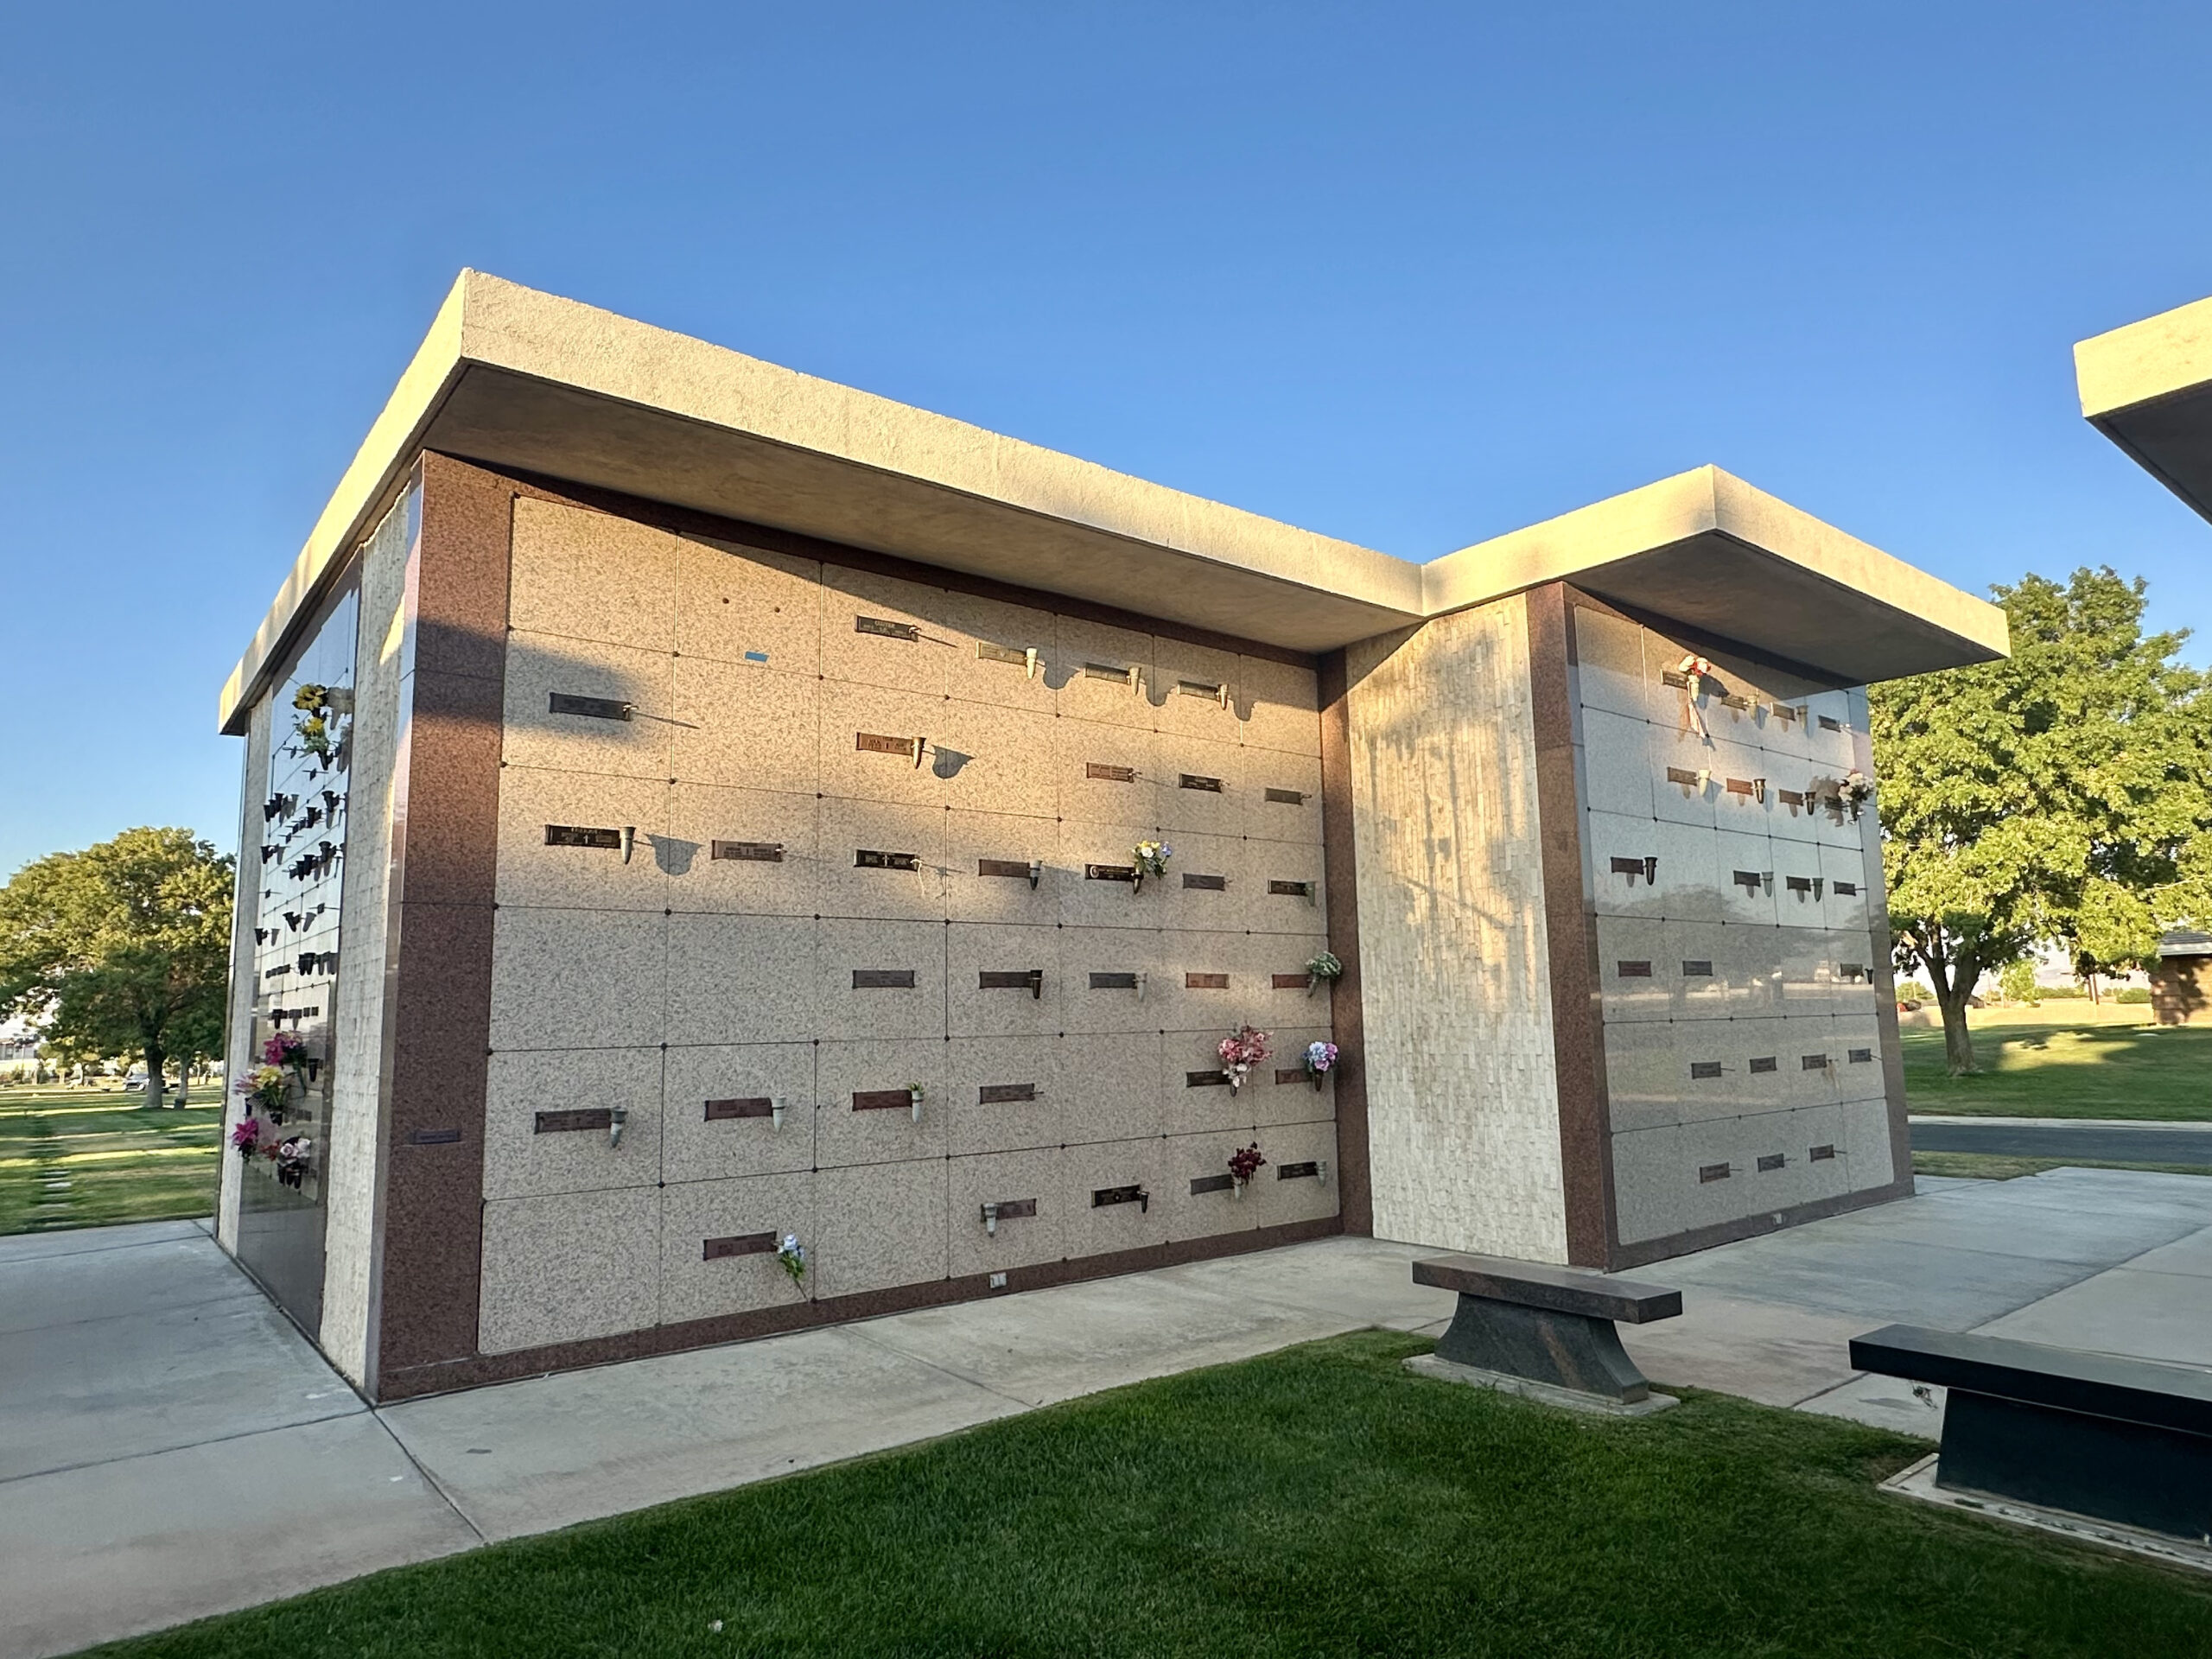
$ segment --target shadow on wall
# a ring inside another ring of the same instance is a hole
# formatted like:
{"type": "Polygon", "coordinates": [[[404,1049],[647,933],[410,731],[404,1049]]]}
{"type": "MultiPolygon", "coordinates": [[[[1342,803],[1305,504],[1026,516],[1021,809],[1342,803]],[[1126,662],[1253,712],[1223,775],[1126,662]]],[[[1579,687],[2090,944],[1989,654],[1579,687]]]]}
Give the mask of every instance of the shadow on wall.
{"type": "Polygon", "coordinates": [[[2161,1026],[2183,1026],[2212,1023],[2212,957],[2162,958],[2152,968],[2151,976],[2154,1020],[2161,1026]]]}

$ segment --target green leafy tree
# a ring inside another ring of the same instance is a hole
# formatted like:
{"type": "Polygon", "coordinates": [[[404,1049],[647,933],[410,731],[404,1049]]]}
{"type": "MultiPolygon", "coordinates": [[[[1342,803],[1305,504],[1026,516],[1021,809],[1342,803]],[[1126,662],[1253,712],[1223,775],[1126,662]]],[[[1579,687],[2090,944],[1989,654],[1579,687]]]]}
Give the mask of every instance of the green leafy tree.
{"type": "Polygon", "coordinates": [[[42,1021],[48,1044],[58,1054],[81,1056],[137,1055],[147,1068],[146,1105],[160,1106],[165,1062],[211,1057],[221,1051],[234,880],[232,861],[181,829],[141,828],[78,853],[56,854],[23,867],[0,893],[0,1014],[20,1011],[42,1021]]]}
{"type": "Polygon", "coordinates": [[[2144,584],[2102,569],[2077,569],[2065,585],[2033,575],[1992,591],[2010,618],[2013,654],[2005,660],[1888,683],[1870,691],[1891,926],[1899,969],[1925,973],[1943,1016],[1948,1069],[1955,1075],[1975,1070],[1967,1003],[1980,975],[2020,958],[2037,939],[2061,941],[2083,972],[2150,957],[2164,927],[2212,912],[2212,704],[2207,677],[2177,659],[2186,632],[2143,633],[2144,584]]]}
{"type": "Polygon", "coordinates": [[[2027,1003],[2040,1001],[2033,961],[2026,957],[2019,957],[2005,966],[1999,976],[1999,989],[2007,1001],[2027,1003]]]}

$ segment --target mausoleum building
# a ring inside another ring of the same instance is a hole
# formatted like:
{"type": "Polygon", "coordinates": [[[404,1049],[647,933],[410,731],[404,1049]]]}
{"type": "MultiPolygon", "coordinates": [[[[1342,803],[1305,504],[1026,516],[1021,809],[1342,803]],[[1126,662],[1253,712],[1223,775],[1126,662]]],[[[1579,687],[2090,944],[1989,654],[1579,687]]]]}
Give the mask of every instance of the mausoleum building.
{"type": "Polygon", "coordinates": [[[221,699],[223,728],[246,740],[230,1072],[262,1093],[234,1097],[218,1236],[347,1375],[380,1400],[1344,1232],[1549,1262],[1621,1268],[1895,1197],[1910,1189],[1865,684],[2003,654],[2002,613],[1709,467],[1421,564],[1291,527],[477,273],[464,273],[333,496],[221,699]]]}

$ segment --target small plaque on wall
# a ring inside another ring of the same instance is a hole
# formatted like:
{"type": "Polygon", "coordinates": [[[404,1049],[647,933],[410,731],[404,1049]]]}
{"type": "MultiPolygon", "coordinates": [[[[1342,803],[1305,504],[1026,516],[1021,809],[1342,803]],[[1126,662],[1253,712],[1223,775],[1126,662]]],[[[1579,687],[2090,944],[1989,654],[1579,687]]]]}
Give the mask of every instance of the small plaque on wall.
{"type": "Polygon", "coordinates": [[[859,732],[855,734],[855,752],[893,754],[910,759],[916,756],[923,741],[921,738],[859,732]]]}
{"type": "Polygon", "coordinates": [[[1681,974],[1687,977],[1697,977],[1713,976],[1713,963],[1710,960],[1698,959],[1686,959],[1681,962],[1681,974]]]}
{"type": "Polygon", "coordinates": [[[1181,878],[1181,886],[1187,890],[1225,891],[1228,884],[1226,877],[1222,875],[1185,873],[1181,878]]]}
{"type": "Polygon", "coordinates": [[[1732,1166],[1725,1162],[1699,1166],[1698,1178],[1701,1184],[1730,1179],[1732,1166]]]}
{"type": "Polygon", "coordinates": [[[1030,660],[1030,652],[1027,649],[1005,646],[988,642],[978,641],[976,647],[977,659],[1027,667],[1030,660]]]}
{"type": "Polygon", "coordinates": [[[1296,805],[1302,805],[1306,797],[1304,791],[1269,787],[1264,790],[1264,798],[1267,803],[1296,805]]]}
{"type": "Polygon", "coordinates": [[[1136,874],[1135,867],[1112,866],[1099,864],[1087,864],[1084,868],[1085,879],[1090,880],[1134,882],[1136,874]]]}
{"type": "Polygon", "coordinates": [[[533,1134],[543,1134],[607,1129],[611,1126],[612,1116],[609,1108],[543,1110],[536,1112],[533,1134]]]}
{"type": "Polygon", "coordinates": [[[916,988],[916,970],[907,970],[855,969],[852,972],[852,988],[855,989],[867,988],[916,988]]]}
{"type": "Polygon", "coordinates": [[[861,615],[855,615],[855,632],[910,642],[917,642],[922,638],[918,625],[861,615]]]}
{"type": "Polygon", "coordinates": [[[1185,972],[1185,989],[1229,989],[1230,976],[1224,973],[1185,972]]]}
{"type": "Polygon", "coordinates": [[[782,861],[785,855],[784,844],[715,840],[710,842],[710,857],[711,861],[782,861]]]}
{"type": "Polygon", "coordinates": [[[1090,780],[1130,783],[1135,781],[1137,774],[1135,767],[1090,762],[1086,764],[1085,777],[1090,780]]]}
{"type": "Polygon", "coordinates": [[[1268,884],[1268,891],[1271,896],[1294,896],[1310,899],[1313,896],[1313,884],[1306,881],[1271,880],[1268,884]]]}
{"type": "Polygon", "coordinates": [[[1623,960],[1617,962],[1617,976],[1623,978],[1650,978],[1652,975],[1652,963],[1647,960],[1623,960]]]}
{"type": "Polygon", "coordinates": [[[628,722],[632,719],[633,705],[625,701],[586,696],[555,692],[549,695],[549,713],[611,720],[628,722]]]}
{"type": "Polygon", "coordinates": [[[754,1234],[703,1239],[702,1260],[713,1261],[750,1255],[772,1253],[777,1248],[777,1234],[772,1230],[754,1234]]]}
{"type": "Polygon", "coordinates": [[[1693,1061],[1690,1065],[1690,1076],[1694,1080],[1715,1079],[1721,1077],[1723,1070],[1721,1061],[1693,1061]]]}
{"type": "Polygon", "coordinates": [[[903,1089],[857,1091],[852,1095],[852,1109],[855,1111],[874,1110],[909,1109],[912,1103],[912,1091],[903,1089]]]}
{"type": "Polygon", "coordinates": [[[1033,1218],[1037,1212],[1037,1201],[1033,1198],[1021,1199],[1002,1199],[991,1202],[998,1220],[1033,1218]]]}
{"type": "Polygon", "coordinates": [[[1313,1161],[1283,1163],[1276,1167],[1278,1180],[1319,1178],[1318,1162],[1313,1161]]]}
{"type": "Polygon", "coordinates": [[[1776,1073],[1778,1070],[1777,1057],[1753,1057],[1748,1060],[1748,1070],[1752,1074],[1776,1073]]]}
{"type": "Polygon", "coordinates": [[[1023,861],[984,858],[978,860],[978,875],[985,877],[1001,877],[1027,880],[1032,873],[1030,864],[1023,861]]]}
{"type": "Polygon", "coordinates": [[[1231,1175],[1224,1173],[1196,1178],[1190,1182],[1190,1192],[1192,1196],[1229,1191],[1234,1184],[1231,1175]]]}
{"type": "Polygon", "coordinates": [[[918,873],[920,866],[918,854],[864,849],[855,849],[854,868],[893,870],[918,873]]]}
{"type": "Polygon", "coordinates": [[[1217,1070],[1191,1071],[1186,1072],[1186,1087],[1228,1086],[1229,1077],[1226,1071],[1217,1070]]]}
{"type": "Polygon", "coordinates": [[[768,1097],[742,1097],[704,1102],[704,1122],[772,1116],[772,1101],[768,1097]]]}
{"type": "Polygon", "coordinates": [[[1033,999],[1040,1000],[1044,975],[1042,969],[1020,970],[979,970],[978,989],[1019,989],[1029,991],[1033,999]]]}
{"type": "Polygon", "coordinates": [[[1093,972],[1089,975],[1089,988],[1095,990],[1115,989],[1135,989],[1139,988],[1140,976],[1134,972],[1093,972]]]}
{"type": "Polygon", "coordinates": [[[1141,1185],[1130,1185],[1095,1190],[1091,1200],[1093,1208],[1134,1203],[1148,1211],[1148,1194],[1141,1185]]]}
{"type": "Polygon", "coordinates": [[[1037,1085],[1033,1083],[979,1084],[978,1096],[980,1104],[1007,1103],[1035,1101],[1038,1096],[1037,1085]]]}
{"type": "Polygon", "coordinates": [[[1306,989],[1311,982],[1311,976],[1305,973],[1277,973],[1271,976],[1271,988],[1281,989],[1291,988],[1306,989]]]}
{"type": "Polygon", "coordinates": [[[1279,1085],[1309,1082],[1309,1076],[1306,1070],[1302,1067],[1274,1068],[1274,1083],[1279,1085]]]}
{"type": "Polygon", "coordinates": [[[1786,1157],[1783,1154],[1759,1155],[1756,1160],[1757,1173],[1770,1173],[1783,1169],[1786,1165],[1786,1157]]]}
{"type": "Polygon", "coordinates": [[[1824,1161],[1835,1160],[1837,1154],[1835,1147],[1832,1144],[1811,1147],[1808,1155],[1810,1161],[1824,1161]]]}
{"type": "Polygon", "coordinates": [[[1218,793],[1223,792],[1223,782],[1221,779],[1192,774],[1180,774],[1179,788],[1218,793]]]}
{"type": "Polygon", "coordinates": [[[609,850],[620,850],[621,844],[621,833],[616,829],[550,824],[545,826],[545,844],[549,846],[609,850]]]}

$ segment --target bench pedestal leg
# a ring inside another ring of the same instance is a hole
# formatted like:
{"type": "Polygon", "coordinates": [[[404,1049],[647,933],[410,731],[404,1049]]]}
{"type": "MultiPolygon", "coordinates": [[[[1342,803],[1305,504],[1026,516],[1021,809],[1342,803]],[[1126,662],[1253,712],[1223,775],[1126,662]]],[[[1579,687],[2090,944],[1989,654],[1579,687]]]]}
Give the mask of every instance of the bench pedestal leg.
{"type": "Polygon", "coordinates": [[[1438,1343],[1434,1357],[1451,1364],[1535,1385],[1532,1391],[1559,1390],[1618,1409],[1671,1398],[1650,1395],[1648,1383],[1622,1346],[1612,1320],[1497,1301],[1462,1293],[1459,1297],[1454,1319],[1438,1343]]]}
{"type": "Polygon", "coordinates": [[[1948,1394],[1936,1483],[1944,1489],[2044,1509],[2057,1510],[2196,1542],[2212,1534],[2212,1438],[1981,1395],[1955,1387],[1948,1394]]]}

